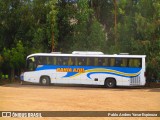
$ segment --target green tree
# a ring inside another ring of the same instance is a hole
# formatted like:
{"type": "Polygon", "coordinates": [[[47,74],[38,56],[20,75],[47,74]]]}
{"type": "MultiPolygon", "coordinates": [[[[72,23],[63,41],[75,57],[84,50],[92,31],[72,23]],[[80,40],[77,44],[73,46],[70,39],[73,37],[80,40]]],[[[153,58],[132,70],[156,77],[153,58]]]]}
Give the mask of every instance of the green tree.
{"type": "Polygon", "coordinates": [[[25,47],[24,49],[23,45],[21,41],[18,41],[16,45],[17,46],[11,49],[8,49],[4,48],[3,57],[4,57],[4,61],[5,69],[8,69],[6,70],[10,71],[10,79],[14,79],[15,74],[15,70],[18,70],[18,74],[20,74],[21,70],[21,68],[24,68],[25,58],[25,47]]]}
{"type": "Polygon", "coordinates": [[[30,53],[39,52],[47,52],[49,47],[48,46],[49,40],[47,39],[49,39],[47,31],[48,29],[47,30],[48,25],[47,20],[47,16],[50,10],[48,6],[49,2],[50,1],[42,0],[34,0],[31,2],[32,12],[33,22],[32,20],[33,25],[29,27],[31,28],[30,29],[29,33],[31,36],[29,48],[30,49],[30,53]]]}
{"type": "Polygon", "coordinates": [[[77,2],[76,12],[75,15],[73,19],[74,23],[70,25],[73,27],[72,37],[73,41],[72,43],[73,43],[71,50],[73,51],[76,50],[81,50],[81,51],[85,50],[100,51],[104,51],[105,46],[106,44],[106,40],[107,38],[105,33],[104,30],[103,26],[98,22],[94,16],[93,11],[94,10],[89,7],[88,1],[82,0],[77,2]]]}
{"type": "Polygon", "coordinates": [[[73,45],[73,35],[74,31],[73,29],[73,25],[76,21],[75,16],[77,9],[77,8],[76,4],[67,2],[64,1],[66,0],[62,0],[63,2],[59,4],[58,20],[57,22],[58,24],[58,28],[59,32],[58,41],[59,45],[58,46],[59,50],[63,52],[67,52],[71,50],[71,46],[73,45]]]}
{"type": "Polygon", "coordinates": [[[55,51],[56,48],[57,50],[58,42],[59,33],[58,24],[58,15],[59,7],[57,6],[58,4],[57,5],[56,0],[53,0],[49,2],[48,7],[50,10],[48,14],[47,15],[47,31],[48,41],[49,49],[50,47],[51,51],[55,51]]]}
{"type": "Polygon", "coordinates": [[[2,65],[4,61],[2,55],[0,55],[0,80],[2,76],[2,65]]]}

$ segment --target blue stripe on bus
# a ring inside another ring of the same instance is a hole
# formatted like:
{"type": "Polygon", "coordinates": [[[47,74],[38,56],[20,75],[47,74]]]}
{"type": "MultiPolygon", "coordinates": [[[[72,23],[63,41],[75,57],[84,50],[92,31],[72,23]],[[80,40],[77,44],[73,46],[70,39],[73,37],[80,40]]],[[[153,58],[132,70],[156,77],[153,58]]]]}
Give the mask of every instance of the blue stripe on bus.
{"type": "MultiPolygon", "coordinates": [[[[52,70],[50,69],[56,70],[58,68],[69,68],[73,69],[78,68],[83,68],[85,70],[85,74],[86,72],[90,72],[87,75],[88,78],[90,78],[90,75],[93,74],[99,73],[103,74],[101,73],[106,74],[113,74],[118,76],[129,77],[134,77],[140,74],[140,72],[141,68],[125,67],[109,67],[95,66],[97,67],[93,66],[66,66],[50,65],[43,65],[39,67],[35,70],[37,71],[44,70],[52,70]]],[[[76,72],[66,72],[68,73],[64,76],[62,77],[72,77],[78,75],[83,74],[83,71],[82,73],[76,72]]]]}

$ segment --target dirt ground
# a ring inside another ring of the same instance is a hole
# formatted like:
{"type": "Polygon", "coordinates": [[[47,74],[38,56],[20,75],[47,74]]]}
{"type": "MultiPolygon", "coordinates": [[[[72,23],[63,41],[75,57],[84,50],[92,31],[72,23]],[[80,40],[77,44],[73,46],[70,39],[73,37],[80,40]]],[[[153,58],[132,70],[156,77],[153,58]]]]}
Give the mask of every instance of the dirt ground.
{"type": "MultiPolygon", "coordinates": [[[[49,86],[31,85],[9,84],[0,86],[0,111],[160,111],[160,88],[130,88],[122,87],[111,89],[106,89],[101,86],[97,86],[67,85],[53,85],[49,86]]],[[[86,118],[78,117],[57,117],[53,118],[47,117],[49,118],[30,118],[36,120],[46,120],[51,119],[62,120],[91,120],[89,119],[95,120],[120,119],[139,119],[137,120],[145,119],[143,120],[150,119],[160,119],[155,117],[154,118],[148,117],[149,118],[143,117],[111,117],[113,118],[105,117],[96,117],[98,118],[90,117],[84,117],[86,118]]],[[[0,120],[12,120],[16,119],[21,120],[22,118],[4,118],[0,118],[0,120]]],[[[28,118],[24,118],[22,119],[28,120],[28,118]]]]}

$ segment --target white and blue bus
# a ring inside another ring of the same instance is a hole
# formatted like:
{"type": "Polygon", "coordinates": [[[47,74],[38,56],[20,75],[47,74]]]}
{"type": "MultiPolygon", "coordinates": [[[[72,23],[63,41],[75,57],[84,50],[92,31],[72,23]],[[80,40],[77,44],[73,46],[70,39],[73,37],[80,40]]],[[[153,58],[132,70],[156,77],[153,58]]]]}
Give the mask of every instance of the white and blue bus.
{"type": "Polygon", "coordinates": [[[63,84],[75,84],[98,85],[103,85],[110,88],[118,86],[144,86],[146,82],[145,73],[145,55],[132,55],[122,54],[118,55],[116,54],[112,55],[108,55],[104,54],[101,52],[91,52],[75,51],[71,53],[73,54],[63,54],[58,52],[48,53],[38,53],[27,56],[26,63],[26,71],[22,74],[22,78],[24,78],[20,80],[23,82],[24,81],[34,83],[39,83],[43,85],[48,85],[52,83],[63,84]]]}

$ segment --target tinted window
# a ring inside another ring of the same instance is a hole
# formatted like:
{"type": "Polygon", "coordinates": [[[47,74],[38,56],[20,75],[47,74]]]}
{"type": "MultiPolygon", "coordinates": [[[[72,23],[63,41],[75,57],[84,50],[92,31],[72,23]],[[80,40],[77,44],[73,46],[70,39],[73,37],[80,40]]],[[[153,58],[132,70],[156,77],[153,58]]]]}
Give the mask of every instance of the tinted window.
{"type": "Polygon", "coordinates": [[[37,58],[37,64],[39,65],[43,65],[47,64],[47,57],[45,56],[37,56],[36,60],[37,58]]]}
{"type": "Polygon", "coordinates": [[[115,58],[110,58],[110,66],[115,66],[115,58]]]}
{"type": "Polygon", "coordinates": [[[56,65],[56,57],[54,56],[50,56],[48,57],[47,58],[47,64],[50,65],[56,65]]]}
{"type": "Polygon", "coordinates": [[[62,65],[68,65],[69,58],[67,57],[62,57],[62,65]]]}
{"type": "Polygon", "coordinates": [[[142,65],[142,59],[140,58],[130,58],[129,61],[129,67],[141,67],[142,65]]]}
{"type": "Polygon", "coordinates": [[[87,57],[87,66],[94,66],[94,58],[93,57],[89,57],[88,59],[87,57]]]}
{"type": "Polygon", "coordinates": [[[142,61],[142,59],[140,58],[112,58],[96,57],[74,57],[62,56],[64,57],[60,56],[37,56],[37,58],[36,56],[34,60],[34,57],[29,58],[27,62],[27,66],[30,70],[35,68],[35,65],[46,65],[44,64],[51,65],[66,65],[73,66],[71,65],[86,66],[105,66],[122,67],[141,67],[142,61]]]}
{"type": "Polygon", "coordinates": [[[70,66],[75,65],[75,58],[73,57],[69,57],[68,60],[68,65],[70,66]]]}
{"type": "Polygon", "coordinates": [[[76,64],[77,65],[81,66],[85,66],[87,63],[87,58],[83,57],[77,57],[76,64]]]}
{"type": "Polygon", "coordinates": [[[62,57],[56,57],[56,61],[57,61],[56,65],[62,65],[63,64],[62,57]]]}
{"type": "Polygon", "coordinates": [[[128,59],[126,58],[116,58],[115,62],[115,66],[118,67],[127,67],[128,59]]]}

